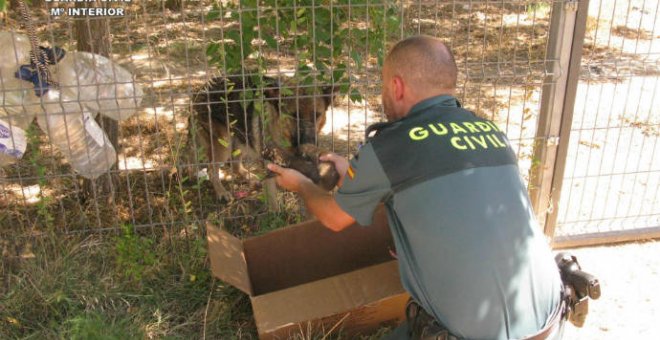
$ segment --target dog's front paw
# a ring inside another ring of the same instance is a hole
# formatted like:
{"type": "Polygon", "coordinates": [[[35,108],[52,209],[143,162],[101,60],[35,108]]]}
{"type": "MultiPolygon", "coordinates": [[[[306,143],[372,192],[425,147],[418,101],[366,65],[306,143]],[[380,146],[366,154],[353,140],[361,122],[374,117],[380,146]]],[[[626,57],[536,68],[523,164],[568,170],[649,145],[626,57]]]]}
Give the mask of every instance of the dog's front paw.
{"type": "Polygon", "coordinates": [[[232,202],[233,198],[232,194],[220,183],[212,180],[214,190],[216,198],[221,201],[228,202],[232,202]]]}
{"type": "Polygon", "coordinates": [[[218,193],[216,191],[216,197],[219,201],[228,203],[233,201],[233,199],[234,199],[232,194],[228,192],[218,193]]]}

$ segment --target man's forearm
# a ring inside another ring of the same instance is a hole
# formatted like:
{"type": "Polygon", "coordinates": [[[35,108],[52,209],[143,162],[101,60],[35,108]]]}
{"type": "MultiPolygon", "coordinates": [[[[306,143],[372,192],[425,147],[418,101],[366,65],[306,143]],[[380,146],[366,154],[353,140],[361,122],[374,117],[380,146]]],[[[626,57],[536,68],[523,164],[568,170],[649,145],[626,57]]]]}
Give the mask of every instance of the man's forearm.
{"type": "Polygon", "coordinates": [[[324,191],[310,181],[302,184],[300,188],[299,193],[302,197],[309,211],[323,224],[330,229],[336,231],[340,231],[354,223],[355,221],[352,217],[342,210],[336,202],[332,194],[324,191]]]}

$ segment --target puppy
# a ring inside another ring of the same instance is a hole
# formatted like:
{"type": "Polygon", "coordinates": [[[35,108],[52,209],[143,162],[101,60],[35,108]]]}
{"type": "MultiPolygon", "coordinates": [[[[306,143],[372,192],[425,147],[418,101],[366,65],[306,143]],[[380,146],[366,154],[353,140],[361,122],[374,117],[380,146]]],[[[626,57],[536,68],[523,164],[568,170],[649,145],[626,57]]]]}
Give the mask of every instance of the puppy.
{"type": "Polygon", "coordinates": [[[235,76],[226,78],[222,77],[213,78],[199,91],[194,95],[192,102],[193,114],[190,121],[189,143],[194,139],[198,147],[204,150],[210,179],[216,194],[220,199],[231,200],[231,195],[221,182],[218,172],[220,164],[232,160],[232,171],[253,182],[259,179],[244,168],[242,158],[261,159],[264,147],[280,149],[290,154],[297,154],[299,146],[316,142],[316,137],[326,122],[326,110],[331,106],[338,87],[302,88],[294,85],[284,86],[273,78],[263,77],[262,89],[258,89],[254,81],[248,76],[235,76]],[[263,90],[262,101],[258,111],[254,99],[261,95],[263,90]]]}
{"type": "MultiPolygon", "coordinates": [[[[294,169],[300,172],[325,191],[331,191],[335,188],[339,181],[340,177],[339,173],[336,169],[333,162],[325,161],[320,161],[320,156],[329,152],[321,150],[312,144],[304,144],[299,146],[294,154],[282,149],[272,148],[267,148],[264,152],[264,158],[284,167],[294,169]]],[[[268,177],[273,177],[274,173],[269,173],[268,177]]]]}

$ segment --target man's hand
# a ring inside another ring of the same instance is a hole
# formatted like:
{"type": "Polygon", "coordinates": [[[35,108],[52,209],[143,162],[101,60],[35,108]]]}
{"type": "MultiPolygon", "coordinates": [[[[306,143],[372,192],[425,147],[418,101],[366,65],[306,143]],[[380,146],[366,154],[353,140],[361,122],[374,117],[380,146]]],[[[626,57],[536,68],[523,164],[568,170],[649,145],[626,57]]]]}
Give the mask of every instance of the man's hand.
{"type": "MultiPolygon", "coordinates": [[[[268,169],[276,174],[276,183],[281,187],[287,190],[299,193],[302,197],[309,211],[328,228],[334,231],[339,231],[353,224],[356,221],[339,207],[331,193],[325,191],[317,186],[308,178],[296,170],[282,167],[272,163],[267,165],[268,169]]],[[[348,167],[348,162],[340,156],[334,155],[339,158],[343,159],[346,164],[343,171],[344,174],[348,167]]],[[[340,166],[335,163],[338,171],[340,166]]]]}
{"type": "Polygon", "coordinates": [[[320,156],[319,159],[322,161],[326,161],[333,162],[337,171],[340,176],[340,178],[337,184],[338,187],[341,187],[344,178],[347,171],[349,167],[349,163],[347,159],[335,153],[327,153],[320,156]]]}
{"type": "Polygon", "coordinates": [[[296,170],[282,167],[272,163],[266,165],[270,171],[274,172],[277,176],[275,177],[277,185],[287,190],[294,192],[300,192],[302,185],[306,183],[313,183],[310,179],[302,174],[296,170]]]}

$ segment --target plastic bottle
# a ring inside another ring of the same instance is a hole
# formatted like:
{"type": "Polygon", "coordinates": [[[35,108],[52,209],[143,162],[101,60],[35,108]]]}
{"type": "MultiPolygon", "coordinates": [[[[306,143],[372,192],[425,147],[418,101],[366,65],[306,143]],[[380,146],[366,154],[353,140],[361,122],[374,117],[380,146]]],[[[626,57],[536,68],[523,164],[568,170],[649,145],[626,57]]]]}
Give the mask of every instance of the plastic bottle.
{"type": "Polygon", "coordinates": [[[32,84],[13,78],[8,78],[4,76],[10,74],[9,69],[0,69],[0,166],[12,164],[21,158],[26,150],[27,140],[25,131],[34,118],[38,108],[34,106],[30,106],[29,101],[36,97],[32,91],[32,84]]]}
{"type": "Polygon", "coordinates": [[[35,115],[42,112],[38,97],[34,94],[33,85],[32,83],[14,78],[14,69],[4,68],[0,68],[0,118],[4,119],[9,125],[19,127],[25,130],[34,119],[35,115]]]}
{"type": "Polygon", "coordinates": [[[25,131],[17,126],[11,124],[1,118],[0,119],[0,166],[3,166],[15,163],[18,160],[22,158],[27,146],[27,140],[25,131]]]}
{"type": "Polygon", "coordinates": [[[129,118],[135,114],[141,102],[143,93],[141,86],[133,81],[132,73],[105,57],[85,52],[72,51],[67,53],[57,64],[50,67],[54,79],[59,83],[61,91],[79,101],[93,112],[99,112],[106,116],[119,121],[129,118]]]}
{"type": "Polygon", "coordinates": [[[80,175],[93,180],[109,170],[115,162],[117,156],[114,148],[104,132],[94,119],[88,110],[79,103],[76,99],[62,93],[57,90],[51,89],[40,98],[44,113],[36,116],[40,126],[48,135],[51,143],[55,145],[66,157],[73,169],[77,171],[80,175]]]}
{"type": "Polygon", "coordinates": [[[30,61],[30,55],[31,45],[27,36],[13,32],[4,31],[0,31],[0,68],[11,68],[13,69],[23,64],[28,64],[30,61]]]}
{"type": "Polygon", "coordinates": [[[34,93],[34,84],[14,78],[14,72],[22,65],[29,64],[31,47],[29,40],[25,35],[0,31],[0,120],[0,166],[14,161],[19,158],[25,150],[24,131],[36,115],[39,125],[48,135],[52,144],[58,147],[74,169],[83,176],[92,179],[107,171],[116,162],[116,151],[103,131],[93,118],[88,109],[102,113],[116,120],[126,119],[136,112],[142,97],[141,87],[133,82],[131,74],[108,59],[94,54],[82,52],[70,52],[56,66],[48,65],[55,80],[61,83],[62,89],[51,89],[39,98],[34,93]]]}

